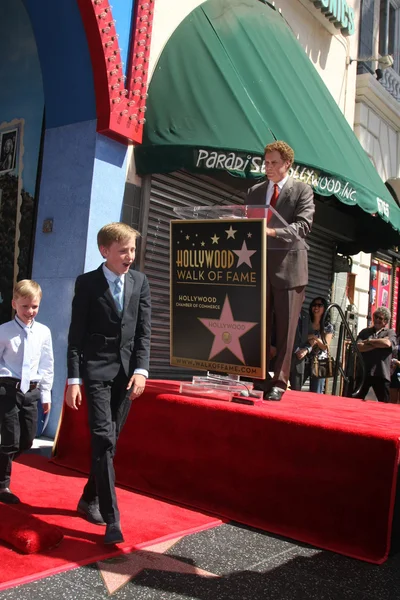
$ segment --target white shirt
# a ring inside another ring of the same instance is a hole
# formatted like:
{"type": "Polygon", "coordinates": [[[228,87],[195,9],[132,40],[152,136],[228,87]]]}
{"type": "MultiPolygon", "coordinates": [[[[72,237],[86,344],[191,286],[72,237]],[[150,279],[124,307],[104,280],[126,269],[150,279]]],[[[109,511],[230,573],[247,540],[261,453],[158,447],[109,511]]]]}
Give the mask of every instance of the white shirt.
{"type": "MultiPolygon", "coordinates": [[[[275,184],[274,182],[270,180],[267,187],[266,196],[266,205],[269,206],[270,204],[274,189],[275,184]]],[[[282,180],[277,183],[277,184],[279,188],[279,195],[281,192],[283,187],[287,181],[290,175],[286,175],[282,180]]]]}
{"type": "MultiPolygon", "coordinates": [[[[125,274],[117,275],[108,268],[104,262],[102,268],[104,275],[108,282],[111,293],[114,295],[114,284],[115,280],[119,277],[122,283],[122,288],[121,293],[124,298],[125,280],[125,274]]],[[[68,378],[68,385],[77,384],[82,385],[82,379],[74,378],[68,378]]],[[[148,371],[144,369],[134,369],[134,374],[139,374],[143,375],[148,379],[148,371]]]]}
{"type": "Polygon", "coordinates": [[[112,294],[114,297],[114,284],[116,279],[120,277],[122,284],[122,290],[121,288],[122,297],[124,296],[125,280],[125,274],[119,275],[119,276],[114,273],[109,269],[108,268],[104,262],[102,266],[102,267],[104,275],[106,278],[108,282],[112,294]]]}
{"type": "Polygon", "coordinates": [[[25,325],[17,316],[15,319],[4,324],[0,325],[0,377],[12,377],[20,380],[22,375],[22,368],[25,330],[27,330],[27,338],[30,350],[31,361],[30,382],[39,382],[42,403],[51,403],[51,391],[53,383],[54,373],[54,363],[51,333],[48,327],[35,321],[29,326],[25,325]]]}

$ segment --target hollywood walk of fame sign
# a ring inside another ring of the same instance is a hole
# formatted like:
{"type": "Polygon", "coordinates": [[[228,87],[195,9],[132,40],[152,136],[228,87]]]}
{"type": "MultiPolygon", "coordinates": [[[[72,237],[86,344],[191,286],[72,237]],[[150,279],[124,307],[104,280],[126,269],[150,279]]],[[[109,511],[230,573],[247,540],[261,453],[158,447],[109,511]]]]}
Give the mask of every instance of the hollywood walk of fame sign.
{"type": "Polygon", "coordinates": [[[170,359],[171,365],[199,370],[211,371],[258,378],[265,378],[265,363],[266,333],[265,328],[266,302],[266,252],[265,219],[211,219],[207,220],[187,220],[171,221],[171,354],[170,359]]]}

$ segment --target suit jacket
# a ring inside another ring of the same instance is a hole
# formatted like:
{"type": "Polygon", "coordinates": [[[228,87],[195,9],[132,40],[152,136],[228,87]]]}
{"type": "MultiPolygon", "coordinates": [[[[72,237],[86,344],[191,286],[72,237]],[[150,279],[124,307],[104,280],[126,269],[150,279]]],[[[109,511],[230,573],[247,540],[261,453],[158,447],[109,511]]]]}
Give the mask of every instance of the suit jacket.
{"type": "Polygon", "coordinates": [[[68,340],[68,378],[86,378],[94,380],[105,381],[113,379],[122,365],[127,377],[130,378],[136,368],[149,369],[151,318],[150,290],[147,278],[143,273],[131,270],[125,275],[124,294],[124,308],[122,319],[118,314],[108,282],[101,266],[96,270],[80,275],[76,281],[68,340]]]}
{"type": "MultiPolygon", "coordinates": [[[[315,208],[312,189],[309,185],[289,177],[279,195],[275,209],[290,226],[285,226],[274,214],[270,220],[268,226],[276,230],[276,239],[268,235],[267,242],[267,276],[272,286],[281,289],[288,289],[306,285],[308,281],[308,260],[307,251],[302,242],[297,238],[295,234],[304,239],[311,230],[315,208]]],[[[268,179],[255,185],[248,192],[246,202],[251,205],[265,205],[268,179]]]]}

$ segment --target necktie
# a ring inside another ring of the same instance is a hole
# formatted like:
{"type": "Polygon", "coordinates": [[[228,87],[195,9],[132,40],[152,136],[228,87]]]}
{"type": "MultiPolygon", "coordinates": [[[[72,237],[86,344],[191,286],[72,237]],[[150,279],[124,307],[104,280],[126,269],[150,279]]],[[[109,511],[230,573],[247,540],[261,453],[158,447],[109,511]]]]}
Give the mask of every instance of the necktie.
{"type": "Polygon", "coordinates": [[[122,281],[120,277],[117,277],[114,281],[114,293],[113,295],[116,306],[119,313],[121,314],[123,309],[123,304],[122,285],[122,281]]]}
{"type": "Polygon", "coordinates": [[[29,390],[30,386],[31,359],[30,352],[30,329],[25,328],[23,331],[24,340],[23,341],[23,358],[21,376],[21,381],[20,388],[23,393],[25,393],[29,390]]]}
{"type": "MultiPolygon", "coordinates": [[[[278,184],[275,183],[273,193],[270,202],[269,207],[275,207],[277,200],[279,196],[279,188],[278,184]]],[[[267,222],[269,222],[273,215],[272,211],[270,212],[269,210],[267,218],[267,222]]]]}

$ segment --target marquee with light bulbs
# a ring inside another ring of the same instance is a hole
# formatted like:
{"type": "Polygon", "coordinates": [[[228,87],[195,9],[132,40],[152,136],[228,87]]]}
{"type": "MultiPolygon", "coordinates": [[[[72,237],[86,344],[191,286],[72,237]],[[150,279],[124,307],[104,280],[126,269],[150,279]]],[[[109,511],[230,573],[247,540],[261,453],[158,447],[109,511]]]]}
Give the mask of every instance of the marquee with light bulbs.
{"type": "Polygon", "coordinates": [[[150,48],[154,10],[154,0],[143,0],[136,3],[134,15],[130,54],[126,74],[124,72],[115,20],[112,15],[112,7],[108,0],[78,0],[79,6],[89,45],[93,70],[96,93],[97,131],[125,144],[141,143],[145,119],[150,48]]]}

